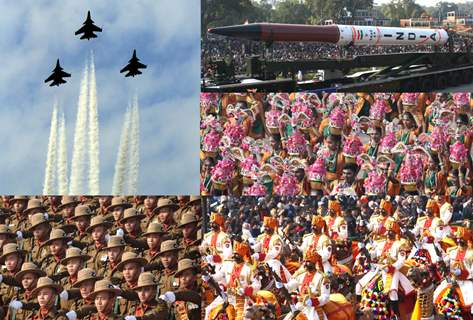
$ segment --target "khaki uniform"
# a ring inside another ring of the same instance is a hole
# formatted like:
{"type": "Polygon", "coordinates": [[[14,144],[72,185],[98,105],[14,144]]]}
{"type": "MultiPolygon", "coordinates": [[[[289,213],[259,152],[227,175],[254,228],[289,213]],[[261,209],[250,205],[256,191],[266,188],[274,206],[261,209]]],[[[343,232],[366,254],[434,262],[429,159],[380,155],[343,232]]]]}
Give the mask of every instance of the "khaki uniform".
{"type": "Polygon", "coordinates": [[[129,287],[125,282],[121,286],[122,292],[121,297],[117,298],[116,302],[114,312],[124,316],[125,315],[130,315],[135,313],[136,308],[139,303],[139,299],[137,293],[133,291],[132,292],[133,288],[129,287]]]}
{"type": "Polygon", "coordinates": [[[28,229],[29,225],[29,223],[27,215],[23,216],[21,216],[18,218],[16,214],[13,213],[10,218],[9,221],[10,226],[13,231],[23,231],[28,229]]]}
{"type": "Polygon", "coordinates": [[[52,254],[48,254],[41,262],[39,265],[40,269],[41,269],[46,272],[46,274],[54,280],[57,281],[63,278],[61,276],[60,279],[56,278],[62,274],[67,277],[67,269],[63,264],[62,266],[60,262],[64,257],[61,258],[61,260],[56,260],[54,256],[52,254]]]}
{"type": "Polygon", "coordinates": [[[3,306],[3,310],[0,310],[0,318],[7,314],[7,309],[8,305],[12,299],[16,296],[17,296],[19,289],[19,287],[10,286],[4,283],[0,283],[0,306],[3,306]]]}
{"type": "Polygon", "coordinates": [[[122,276],[122,272],[111,266],[107,256],[105,261],[99,260],[101,261],[97,261],[97,267],[94,269],[97,271],[97,275],[108,279],[115,285],[117,285],[122,282],[123,277],[122,276]]]}
{"type": "Polygon", "coordinates": [[[42,315],[40,311],[35,311],[34,316],[33,314],[32,320],[67,320],[69,319],[65,316],[65,312],[61,312],[60,314],[56,308],[52,308],[48,313],[47,315],[42,315]]]}
{"type": "Polygon", "coordinates": [[[167,304],[160,300],[158,301],[154,301],[148,305],[144,305],[141,303],[137,304],[134,310],[134,315],[137,317],[141,317],[142,320],[153,319],[168,319],[168,311],[167,304]]]}
{"type": "Polygon", "coordinates": [[[37,303],[37,299],[30,296],[29,295],[27,296],[24,291],[18,291],[17,296],[16,294],[15,299],[20,301],[23,303],[24,307],[21,309],[15,311],[12,309],[8,309],[7,315],[6,319],[11,320],[22,320],[31,319],[32,316],[34,311],[33,310],[29,310],[24,306],[27,304],[32,305],[30,304],[35,304],[37,303]]]}
{"type": "Polygon", "coordinates": [[[73,246],[83,249],[87,247],[93,241],[91,237],[88,233],[84,232],[85,233],[81,234],[77,231],[72,235],[73,237],[73,246]]]}
{"type": "MultiPolygon", "coordinates": [[[[102,265],[102,263],[108,259],[107,255],[107,251],[103,249],[103,246],[100,250],[96,247],[94,242],[91,242],[85,249],[85,254],[89,255],[91,258],[86,263],[86,267],[92,268],[93,269],[98,270],[97,268],[102,265]]],[[[104,244],[105,248],[106,244],[104,244]]]]}
{"type": "Polygon", "coordinates": [[[158,294],[163,294],[168,291],[175,291],[179,288],[179,284],[178,279],[179,278],[175,277],[176,270],[169,272],[165,270],[163,270],[160,277],[158,284],[158,294]]]}
{"type": "Polygon", "coordinates": [[[146,230],[154,217],[154,215],[152,212],[150,213],[146,211],[146,208],[142,207],[140,211],[139,209],[138,212],[145,215],[145,216],[141,221],[140,225],[142,230],[146,230]]]}
{"type": "Polygon", "coordinates": [[[193,259],[197,262],[199,262],[201,257],[200,250],[199,252],[199,247],[202,241],[201,239],[197,239],[192,241],[187,241],[183,238],[180,238],[178,244],[179,242],[179,246],[184,250],[180,250],[179,255],[179,260],[185,258],[193,259]]]}
{"type": "Polygon", "coordinates": [[[47,246],[42,246],[36,242],[33,238],[28,239],[24,240],[24,245],[25,250],[28,250],[26,261],[36,262],[34,263],[39,264],[49,253],[49,251],[47,246]]]}

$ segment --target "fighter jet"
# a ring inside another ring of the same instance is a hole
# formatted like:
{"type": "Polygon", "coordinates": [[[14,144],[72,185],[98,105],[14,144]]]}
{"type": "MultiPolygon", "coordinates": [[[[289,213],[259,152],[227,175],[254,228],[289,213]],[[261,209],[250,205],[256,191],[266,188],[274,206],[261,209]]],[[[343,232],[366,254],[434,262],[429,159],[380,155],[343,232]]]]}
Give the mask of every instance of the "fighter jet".
{"type": "Polygon", "coordinates": [[[91,18],[90,13],[90,11],[88,11],[87,18],[80,29],[75,32],[75,35],[84,34],[79,38],[81,39],[85,39],[90,40],[90,38],[95,38],[98,36],[93,32],[102,32],[102,29],[96,26],[91,18]]]}
{"type": "Polygon", "coordinates": [[[58,86],[62,84],[67,82],[62,78],[66,77],[70,77],[72,75],[71,74],[64,72],[62,67],[60,65],[59,60],[58,58],[56,66],[52,73],[45,81],[45,83],[51,81],[53,82],[49,85],[52,86],[58,86]]]}
{"type": "Polygon", "coordinates": [[[138,69],[147,68],[147,66],[139,62],[139,60],[136,56],[136,49],[135,51],[134,49],[132,58],[130,59],[128,64],[119,72],[121,73],[125,72],[129,71],[128,72],[125,76],[125,77],[129,77],[130,76],[134,77],[135,75],[142,74],[142,72],[138,69]]]}

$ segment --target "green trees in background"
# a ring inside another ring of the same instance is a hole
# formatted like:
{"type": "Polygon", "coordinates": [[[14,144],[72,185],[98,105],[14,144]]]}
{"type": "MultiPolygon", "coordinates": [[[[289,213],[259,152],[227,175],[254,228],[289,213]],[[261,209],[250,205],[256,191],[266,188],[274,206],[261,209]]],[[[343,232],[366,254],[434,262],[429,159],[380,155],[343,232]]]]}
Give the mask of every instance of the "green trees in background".
{"type": "MultiPolygon", "coordinates": [[[[237,24],[242,24],[247,20],[251,22],[270,22],[312,24],[320,24],[329,19],[336,21],[342,20],[346,23],[350,24],[357,9],[372,9],[374,0],[201,0],[202,24],[202,34],[204,35],[209,27],[237,24]]],[[[445,17],[448,11],[455,11],[464,14],[469,14],[473,12],[473,2],[458,4],[447,2],[439,2],[433,7],[422,7],[413,0],[392,0],[391,2],[377,7],[387,19],[392,19],[392,26],[398,26],[400,19],[417,18],[424,14],[428,15],[434,18],[445,17]]]]}

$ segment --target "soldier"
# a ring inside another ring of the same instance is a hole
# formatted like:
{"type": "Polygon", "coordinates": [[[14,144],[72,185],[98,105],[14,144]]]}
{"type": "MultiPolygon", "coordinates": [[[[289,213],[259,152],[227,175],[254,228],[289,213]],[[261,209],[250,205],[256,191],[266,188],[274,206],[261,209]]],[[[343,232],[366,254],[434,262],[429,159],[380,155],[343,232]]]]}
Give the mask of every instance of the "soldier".
{"type": "Polygon", "coordinates": [[[28,201],[27,208],[22,212],[30,217],[36,213],[43,212],[47,211],[46,210],[43,205],[41,200],[39,199],[31,199],[28,201]]]}
{"type": "Polygon", "coordinates": [[[90,226],[86,230],[90,235],[92,242],[87,246],[86,251],[87,254],[93,258],[88,261],[88,267],[95,268],[97,265],[97,261],[106,261],[107,252],[103,249],[107,246],[107,242],[106,238],[107,234],[107,229],[111,227],[112,223],[105,220],[105,216],[99,215],[92,218],[90,226]]]}
{"type": "Polygon", "coordinates": [[[224,218],[222,215],[215,213],[211,213],[210,220],[210,225],[211,231],[205,234],[200,250],[203,255],[211,255],[214,262],[218,263],[222,261],[222,257],[223,251],[225,244],[229,238],[227,234],[223,231],[224,223],[224,218]]]}
{"type": "Polygon", "coordinates": [[[279,247],[279,252],[275,253],[278,256],[281,251],[283,242],[281,237],[275,232],[278,226],[277,219],[269,216],[265,216],[263,222],[264,229],[264,233],[257,237],[256,242],[257,242],[254,247],[255,251],[259,254],[258,260],[262,261],[265,259],[265,255],[272,249],[275,247],[279,247]]]}
{"type": "Polygon", "coordinates": [[[46,211],[50,214],[54,215],[59,214],[59,207],[61,204],[61,196],[48,196],[46,200],[43,203],[43,205],[46,211]]]}
{"type": "Polygon", "coordinates": [[[174,216],[174,220],[176,221],[180,221],[182,217],[183,214],[187,212],[194,212],[197,217],[200,217],[201,213],[201,200],[200,196],[179,196],[178,199],[179,205],[179,209],[175,211],[174,216]]]}
{"type": "Polygon", "coordinates": [[[10,227],[4,224],[0,224],[0,255],[1,255],[3,251],[3,247],[5,244],[15,242],[15,238],[17,237],[17,234],[12,231],[10,227]]]}
{"type": "Polygon", "coordinates": [[[73,240],[74,245],[82,249],[89,245],[91,241],[90,235],[87,233],[87,229],[90,225],[90,219],[93,214],[88,206],[84,205],[77,205],[74,210],[74,216],[70,220],[74,222],[76,227],[76,230],[73,235],[74,236],[73,240]]]}
{"type": "MultiPolygon", "coordinates": [[[[326,319],[326,316],[322,308],[329,300],[330,294],[330,281],[326,275],[323,272],[322,262],[319,255],[313,251],[305,251],[304,266],[304,271],[296,276],[286,286],[289,291],[293,291],[298,289],[299,294],[298,298],[299,302],[299,307],[306,316],[312,315],[313,319],[319,320],[326,319]]],[[[276,285],[280,287],[281,283],[276,285]]]]}
{"type": "Polygon", "coordinates": [[[123,219],[122,217],[119,222],[124,228],[125,234],[129,237],[133,239],[141,238],[142,234],[142,230],[140,224],[140,220],[144,218],[145,216],[144,215],[139,213],[136,209],[132,208],[129,208],[124,211],[123,219]]]}
{"type": "Polygon", "coordinates": [[[455,241],[457,245],[447,249],[446,254],[444,258],[444,262],[449,266],[453,273],[457,278],[462,280],[467,279],[472,277],[473,273],[473,249],[467,244],[473,239],[472,234],[470,230],[464,227],[458,227],[454,233],[455,241]]]}
{"type": "Polygon", "coordinates": [[[197,220],[194,213],[190,212],[187,212],[182,215],[178,228],[182,230],[183,237],[180,239],[179,243],[182,249],[181,254],[181,258],[186,257],[194,260],[197,262],[200,258],[199,247],[201,240],[197,236],[197,220]]]}
{"type": "Polygon", "coordinates": [[[76,206],[80,204],[80,203],[75,197],[71,196],[65,196],[62,199],[61,204],[58,208],[58,211],[61,212],[61,219],[55,227],[57,226],[63,228],[64,226],[68,226],[70,231],[70,225],[73,225],[73,222],[71,218],[74,216],[74,211],[76,206]]]}
{"type": "Polygon", "coordinates": [[[168,291],[172,291],[176,290],[179,286],[178,282],[175,276],[177,270],[177,266],[179,247],[175,240],[166,240],[161,243],[160,251],[158,254],[161,260],[163,267],[162,273],[159,282],[159,294],[168,291]]]}
{"type": "Polygon", "coordinates": [[[113,312],[113,307],[115,304],[116,298],[120,292],[108,279],[104,279],[96,282],[94,288],[94,290],[89,296],[90,299],[94,299],[94,303],[98,312],[91,314],[90,320],[105,320],[103,319],[112,320],[120,320],[124,318],[118,315],[113,312]]]}
{"type": "Polygon", "coordinates": [[[80,269],[77,275],[77,281],[72,285],[72,289],[67,291],[68,293],[68,300],[71,304],[70,306],[70,310],[74,310],[78,316],[78,318],[85,317],[97,311],[94,304],[94,300],[90,298],[90,294],[94,291],[95,282],[103,278],[97,276],[95,270],[88,268],[80,269]]]}
{"type": "Polygon", "coordinates": [[[148,227],[146,232],[142,235],[147,238],[146,239],[147,250],[145,250],[143,256],[147,259],[148,263],[145,267],[145,271],[152,271],[155,275],[162,269],[162,265],[158,255],[162,240],[162,238],[165,233],[162,228],[162,225],[157,223],[151,223],[148,227]]]}
{"type": "Polygon", "coordinates": [[[176,223],[174,220],[174,213],[178,206],[168,198],[159,198],[157,206],[154,210],[154,215],[150,222],[156,222],[162,224],[163,228],[163,231],[167,232],[171,237],[175,237],[177,233],[176,227],[177,227],[176,223]]]}
{"type": "Polygon", "coordinates": [[[40,277],[37,283],[37,287],[32,291],[32,296],[37,298],[39,306],[39,310],[35,312],[35,313],[32,319],[35,320],[44,320],[48,319],[63,320],[71,320],[68,315],[71,313],[64,314],[59,312],[55,305],[55,301],[58,295],[61,291],[60,285],[54,283],[53,280],[47,277],[40,277]]]}
{"type": "Polygon", "coordinates": [[[175,316],[177,320],[197,320],[201,319],[201,312],[200,308],[202,300],[200,294],[200,289],[197,285],[197,270],[196,263],[189,259],[183,259],[178,262],[178,269],[175,276],[179,278],[179,290],[174,292],[169,291],[160,296],[161,299],[171,304],[173,308],[171,312],[175,316]]]}
{"type": "MultiPolygon", "coordinates": [[[[77,280],[79,270],[83,268],[87,260],[91,257],[82,253],[81,249],[74,247],[69,247],[66,251],[66,255],[64,259],[62,259],[60,263],[67,268],[68,277],[63,278],[61,282],[62,287],[66,290],[71,289],[77,280]]],[[[63,306],[64,309],[69,309],[65,307],[67,306],[63,306]]]]}
{"type": "Polygon", "coordinates": [[[27,229],[28,221],[28,216],[24,212],[27,205],[28,200],[28,196],[16,196],[10,200],[10,204],[12,208],[13,214],[10,219],[9,223],[11,228],[15,231],[21,231],[27,229]]]}
{"type": "MultiPolygon", "coordinates": [[[[152,273],[148,272],[140,273],[138,280],[137,285],[132,289],[137,292],[139,299],[139,303],[136,307],[134,313],[135,319],[140,316],[140,319],[147,319],[148,316],[151,319],[163,319],[168,317],[168,312],[166,304],[161,300],[156,300],[157,292],[157,286],[158,282],[156,278],[152,273]]],[[[129,320],[133,319],[133,317],[128,317],[129,320]]]]}
{"type": "MultiPolygon", "coordinates": [[[[139,276],[142,271],[143,266],[147,263],[146,259],[137,256],[137,254],[133,252],[124,252],[122,258],[121,262],[115,267],[118,271],[122,272],[123,276],[123,281],[120,285],[122,290],[132,290],[136,287],[138,280],[139,276]]],[[[119,314],[124,315],[134,312],[137,302],[136,302],[131,299],[119,299],[119,314]]]]}
{"type": "Polygon", "coordinates": [[[25,320],[31,318],[33,311],[31,310],[27,310],[26,305],[32,305],[37,303],[37,301],[32,295],[32,291],[36,288],[37,284],[39,278],[45,276],[45,272],[39,269],[38,266],[31,262],[26,262],[22,265],[21,269],[15,276],[16,281],[22,286],[23,290],[17,292],[14,298],[10,303],[11,306],[18,307],[16,308],[9,308],[7,316],[7,320],[25,320]]]}
{"type": "Polygon", "coordinates": [[[123,227],[120,223],[120,220],[123,216],[124,210],[131,207],[132,206],[128,203],[127,203],[125,198],[119,197],[114,197],[112,200],[111,204],[107,209],[107,213],[112,215],[113,219],[113,226],[110,233],[114,233],[120,230],[120,232],[116,234],[118,235],[123,235],[123,227]]]}
{"type": "Polygon", "coordinates": [[[141,228],[142,230],[146,230],[149,225],[152,218],[154,214],[154,209],[156,208],[157,202],[157,197],[155,196],[147,196],[144,200],[143,207],[138,211],[146,216],[141,220],[141,228]]]}
{"type": "Polygon", "coordinates": [[[66,256],[67,243],[72,240],[63,230],[59,229],[52,229],[50,235],[49,240],[44,242],[43,246],[48,246],[49,250],[49,254],[44,257],[39,264],[40,268],[44,270],[50,278],[52,278],[57,281],[67,276],[66,268],[61,264],[61,260],[66,256]]]}
{"type": "MultiPolygon", "coordinates": [[[[6,269],[5,276],[2,275],[2,280],[6,275],[14,277],[20,270],[22,266],[26,252],[25,250],[21,250],[16,243],[10,243],[5,245],[3,249],[3,253],[0,257],[0,265],[5,265],[6,269]]],[[[0,286],[0,306],[3,306],[3,309],[0,308],[0,316],[4,316],[7,312],[6,307],[16,294],[15,287],[9,285],[4,281],[1,281],[0,286]]]]}
{"type": "Polygon", "coordinates": [[[23,241],[23,247],[29,251],[27,260],[32,261],[38,264],[48,255],[48,251],[46,246],[43,244],[48,240],[51,229],[50,222],[47,218],[47,215],[44,213],[37,213],[30,217],[30,221],[31,225],[28,231],[33,233],[33,238],[30,238],[23,241]]]}
{"type": "Polygon", "coordinates": [[[99,200],[99,206],[97,210],[97,214],[106,217],[108,213],[106,209],[110,206],[112,198],[114,197],[110,196],[100,196],[98,200],[99,200]]]}
{"type": "Polygon", "coordinates": [[[107,242],[107,246],[102,249],[107,251],[107,256],[103,256],[99,259],[96,259],[95,269],[99,275],[105,278],[108,278],[112,283],[117,284],[121,282],[122,275],[117,269],[118,264],[121,262],[123,253],[126,245],[123,237],[117,236],[111,236],[107,242]]]}
{"type": "MultiPolygon", "coordinates": [[[[261,283],[254,275],[250,264],[247,262],[250,258],[250,249],[248,243],[242,242],[234,241],[233,248],[233,253],[232,260],[227,260],[223,261],[220,272],[216,273],[213,277],[215,281],[227,289],[228,301],[234,306],[236,313],[236,318],[243,317],[245,311],[249,304],[248,297],[251,297],[253,293],[261,288],[261,283]]],[[[212,310],[221,303],[224,301],[219,295],[206,309],[206,320],[212,310]]]]}

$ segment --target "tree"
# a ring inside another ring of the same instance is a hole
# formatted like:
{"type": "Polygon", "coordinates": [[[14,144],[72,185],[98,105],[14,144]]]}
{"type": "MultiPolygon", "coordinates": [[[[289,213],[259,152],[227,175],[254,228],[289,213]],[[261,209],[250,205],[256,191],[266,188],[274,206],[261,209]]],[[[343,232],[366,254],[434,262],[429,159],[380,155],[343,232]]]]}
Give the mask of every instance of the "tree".
{"type": "Polygon", "coordinates": [[[236,24],[242,24],[248,15],[255,11],[255,7],[250,0],[201,0],[201,27],[202,35],[205,35],[209,27],[236,24]]]}
{"type": "Polygon", "coordinates": [[[281,23],[303,24],[307,23],[308,19],[310,16],[310,10],[307,5],[297,0],[283,0],[285,1],[277,2],[276,6],[271,15],[271,21],[281,23]]]}

